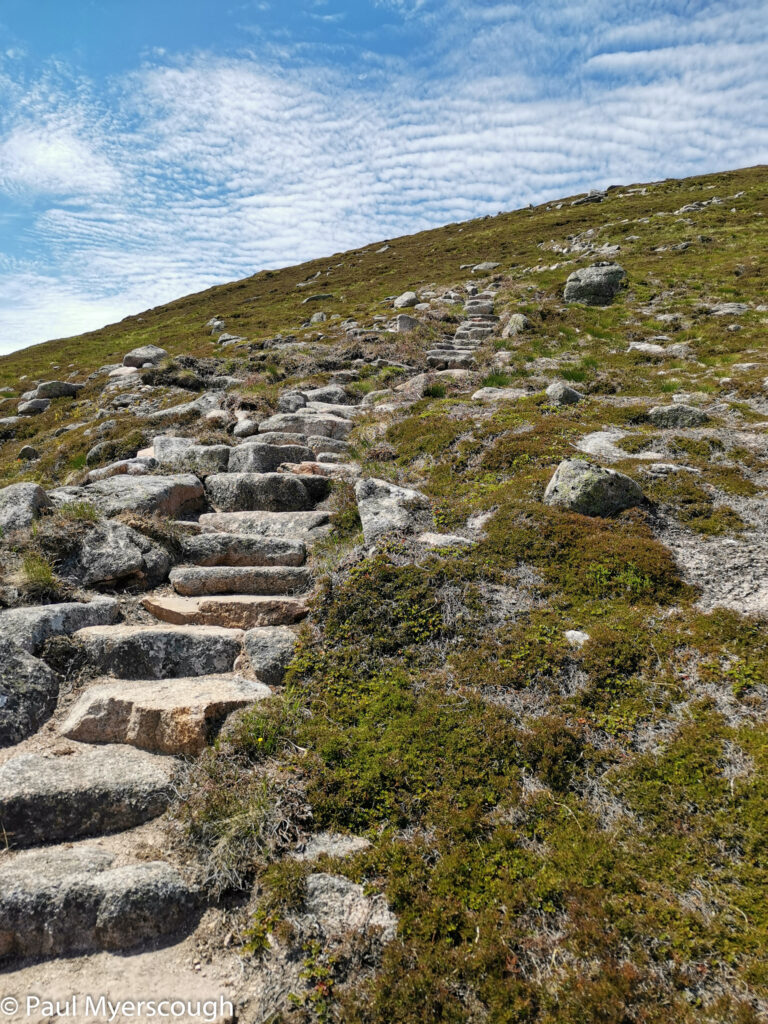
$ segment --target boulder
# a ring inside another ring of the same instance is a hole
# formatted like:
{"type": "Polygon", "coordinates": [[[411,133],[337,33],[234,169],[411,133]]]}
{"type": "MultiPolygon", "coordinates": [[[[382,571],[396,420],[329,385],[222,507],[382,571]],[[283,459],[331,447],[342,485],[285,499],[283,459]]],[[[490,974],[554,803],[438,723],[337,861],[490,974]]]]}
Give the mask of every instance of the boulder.
{"type": "Polygon", "coordinates": [[[50,492],[51,499],[58,505],[75,501],[85,501],[91,503],[105,516],[113,516],[123,511],[131,511],[151,515],[156,513],[170,518],[176,518],[198,510],[204,505],[204,488],[197,476],[190,474],[141,476],[121,475],[93,482],[85,486],[71,486],[58,488],[50,492]]]}
{"type": "Polygon", "coordinates": [[[158,436],[153,439],[154,456],[161,470],[183,473],[192,473],[201,478],[210,474],[227,472],[232,449],[227,445],[198,445],[191,439],[166,436],[158,436]]]}
{"type": "Polygon", "coordinates": [[[384,534],[396,532],[409,534],[431,529],[435,526],[427,497],[416,490],[399,487],[386,481],[373,478],[368,478],[357,483],[355,489],[359,512],[366,544],[371,544],[384,534]]]}
{"type": "Polygon", "coordinates": [[[273,445],[257,444],[243,444],[231,450],[229,461],[229,471],[235,473],[268,473],[275,472],[281,464],[287,461],[298,462],[314,459],[314,453],[311,448],[299,445],[273,445]]]}
{"type": "Polygon", "coordinates": [[[91,669],[99,674],[111,675],[121,679],[160,679],[226,673],[232,671],[236,659],[241,652],[242,632],[238,629],[227,629],[214,627],[122,626],[97,626],[78,630],[74,635],[91,669]]]}
{"type": "Polygon", "coordinates": [[[297,433],[305,435],[311,434],[345,440],[351,432],[353,425],[351,421],[345,417],[328,414],[323,415],[311,410],[300,409],[293,413],[279,413],[261,422],[259,426],[259,433],[276,431],[280,432],[297,433]]]}
{"type": "Polygon", "coordinates": [[[279,413],[291,413],[307,405],[307,400],[305,395],[301,392],[293,390],[285,392],[278,398],[277,407],[279,413]]]}
{"type": "Polygon", "coordinates": [[[256,676],[266,684],[276,686],[281,683],[286,669],[292,658],[296,643],[296,634],[286,627],[278,627],[254,629],[247,631],[244,638],[244,649],[249,659],[251,667],[256,676]]]}
{"type": "Polygon", "coordinates": [[[327,403],[341,405],[349,405],[354,404],[352,400],[344,388],[337,384],[331,384],[318,388],[306,390],[302,393],[308,402],[314,402],[327,403]]]}
{"type": "Polygon", "coordinates": [[[398,333],[406,333],[414,330],[419,327],[419,322],[417,319],[406,314],[400,314],[395,319],[394,323],[395,331],[398,333]]]}
{"type": "Polygon", "coordinates": [[[215,737],[227,716],[233,711],[270,696],[271,692],[266,685],[234,675],[220,675],[133,682],[128,688],[123,681],[102,683],[89,687],[72,709],[61,727],[61,733],[71,739],[86,743],[125,744],[155,753],[193,756],[200,753],[215,737]]]}
{"type": "Polygon", "coordinates": [[[709,421],[708,415],[702,410],[693,406],[680,403],[667,406],[659,406],[651,408],[647,414],[648,420],[655,426],[661,428],[688,428],[702,426],[709,421]]]}
{"type": "Polygon", "coordinates": [[[168,352],[162,348],[152,345],[145,345],[132,350],[123,357],[123,366],[139,368],[149,364],[156,365],[169,356],[168,352]]]}
{"type": "Polygon", "coordinates": [[[567,405],[576,404],[584,398],[582,394],[562,381],[557,381],[550,385],[546,390],[545,394],[552,404],[559,405],[567,405]]]}
{"type": "Polygon", "coordinates": [[[203,533],[182,539],[183,560],[194,565],[209,566],[302,566],[306,558],[306,547],[301,541],[226,533],[203,533]]]}
{"type": "Polygon", "coordinates": [[[35,957],[64,956],[102,950],[128,949],[152,939],[179,931],[196,915],[197,895],[170,865],[158,861],[115,867],[116,854],[90,846],[65,847],[21,852],[0,867],[0,957],[35,957]]]}
{"type": "Polygon", "coordinates": [[[544,499],[546,504],[591,516],[612,516],[628,508],[644,504],[646,500],[638,484],[628,476],[606,468],[591,465],[584,460],[574,459],[561,462],[546,489],[544,499]]]}
{"type": "Polygon", "coordinates": [[[37,654],[49,638],[56,635],[67,634],[88,626],[105,626],[116,621],[119,614],[119,604],[114,598],[100,597],[86,603],[64,603],[16,608],[0,611],[0,636],[12,639],[15,644],[31,654],[37,654]]]}
{"type": "Polygon", "coordinates": [[[174,759],[152,755],[128,746],[94,747],[87,746],[58,756],[54,754],[20,754],[0,765],[0,825],[10,844],[17,847],[74,839],[132,828],[163,813],[172,796],[172,782],[176,767],[174,759]]]}
{"type": "Polygon", "coordinates": [[[40,458],[40,453],[33,446],[25,445],[20,450],[17,455],[17,459],[24,461],[32,461],[40,458]]]}
{"type": "Polygon", "coordinates": [[[310,510],[316,501],[303,478],[277,473],[229,473],[208,476],[205,486],[209,501],[214,508],[223,512],[246,511],[271,511],[276,512],[310,510]]]}
{"type": "Polygon", "coordinates": [[[45,491],[37,484],[30,482],[13,484],[0,490],[0,535],[8,534],[14,530],[21,529],[31,526],[41,509],[48,507],[52,504],[45,491]]]}
{"type": "Polygon", "coordinates": [[[33,398],[22,402],[18,405],[17,412],[19,416],[29,416],[42,414],[50,407],[50,399],[37,398],[33,398]]]}
{"type": "Polygon", "coordinates": [[[412,291],[406,291],[393,300],[393,308],[398,309],[410,308],[417,305],[419,301],[417,294],[412,291]]]}
{"type": "Polygon", "coordinates": [[[526,315],[519,313],[515,313],[510,316],[502,331],[501,338],[508,339],[516,336],[531,328],[531,323],[526,315]]]}
{"type": "Polygon", "coordinates": [[[218,390],[204,393],[194,400],[160,410],[144,414],[140,413],[143,419],[157,423],[176,420],[180,418],[189,418],[204,417],[211,411],[220,409],[226,397],[226,392],[218,390]]]}
{"type": "Polygon", "coordinates": [[[82,541],[77,559],[81,582],[86,586],[113,586],[130,582],[151,585],[157,585],[167,577],[171,562],[170,556],[165,549],[142,534],[121,523],[106,521],[95,526],[82,541]]]}
{"type": "Polygon", "coordinates": [[[0,747],[6,747],[20,742],[35,732],[50,717],[56,706],[59,690],[59,678],[46,664],[15,644],[11,636],[0,636],[0,747]]]}
{"type": "Polygon", "coordinates": [[[626,271],[617,263],[599,263],[593,266],[581,268],[571,273],[567,280],[564,291],[564,297],[566,302],[580,302],[597,306],[610,304],[616,296],[626,279],[626,271]]]}
{"type": "Polygon", "coordinates": [[[35,398],[40,399],[53,399],[63,397],[74,397],[82,389],[82,385],[61,381],[52,381],[39,384],[35,391],[35,398]]]}
{"type": "Polygon", "coordinates": [[[491,261],[484,261],[472,267],[472,273],[485,273],[490,272],[496,269],[500,266],[500,263],[491,261]]]}
{"type": "Polygon", "coordinates": [[[176,592],[183,596],[197,596],[219,594],[239,594],[272,596],[299,593],[308,590],[312,584],[312,576],[309,569],[303,567],[279,566],[247,566],[177,567],[170,572],[170,582],[176,592]]]}

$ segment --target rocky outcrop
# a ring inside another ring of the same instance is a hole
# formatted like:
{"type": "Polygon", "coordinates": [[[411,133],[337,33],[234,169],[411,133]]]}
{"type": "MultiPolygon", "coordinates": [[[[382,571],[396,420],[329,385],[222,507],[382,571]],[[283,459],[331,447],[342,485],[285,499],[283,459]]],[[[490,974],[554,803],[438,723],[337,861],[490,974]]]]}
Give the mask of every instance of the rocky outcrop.
{"type": "Polygon", "coordinates": [[[87,603],[72,602],[38,606],[23,607],[0,611],[0,636],[11,638],[14,643],[30,653],[35,654],[41,650],[46,640],[55,635],[68,634],[85,627],[102,626],[115,622],[119,614],[119,606],[115,599],[108,597],[99,597],[87,603]]]}
{"type": "Polygon", "coordinates": [[[20,742],[32,734],[48,719],[55,709],[59,691],[59,678],[46,664],[15,644],[10,636],[0,636],[0,747],[6,747],[20,742]]]}
{"type": "Polygon", "coordinates": [[[203,508],[205,492],[201,481],[193,474],[143,476],[121,475],[97,481],[86,486],[69,486],[58,488],[50,492],[51,499],[57,505],[80,501],[91,503],[105,516],[114,516],[125,510],[149,515],[156,514],[176,518],[203,508]]]}
{"type": "Polygon", "coordinates": [[[357,483],[355,490],[359,512],[366,544],[371,544],[387,533],[401,533],[410,534],[432,529],[434,524],[428,500],[421,492],[412,489],[400,487],[383,480],[368,478],[357,483]]]}
{"type": "Polygon", "coordinates": [[[15,530],[30,527],[41,511],[50,506],[51,502],[47,494],[39,485],[32,483],[19,483],[11,485],[0,490],[0,535],[5,535],[15,530]]]}

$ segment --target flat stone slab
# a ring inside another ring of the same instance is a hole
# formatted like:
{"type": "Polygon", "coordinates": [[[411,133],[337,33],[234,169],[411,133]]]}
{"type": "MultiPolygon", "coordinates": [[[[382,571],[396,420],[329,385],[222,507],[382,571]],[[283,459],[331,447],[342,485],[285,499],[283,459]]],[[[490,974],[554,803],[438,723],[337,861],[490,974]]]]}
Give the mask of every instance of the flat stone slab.
{"type": "Polygon", "coordinates": [[[230,472],[253,472],[264,473],[275,472],[281,464],[287,461],[298,462],[314,459],[313,450],[306,445],[286,444],[244,443],[231,450],[228,468],[230,472]]]}
{"type": "Polygon", "coordinates": [[[272,695],[267,685],[234,675],[217,675],[164,680],[137,681],[127,685],[122,681],[105,682],[89,687],[75,705],[59,731],[68,738],[88,743],[126,744],[156,753],[192,756],[201,752],[216,735],[227,716],[233,711],[272,695]]]}
{"type": "Polygon", "coordinates": [[[197,476],[188,473],[175,475],[150,475],[144,476],[122,475],[96,481],[86,486],[68,486],[55,489],[49,493],[49,498],[57,505],[75,501],[85,501],[94,505],[103,515],[112,516],[124,511],[175,516],[198,510],[203,506],[205,493],[201,482],[197,476]]]}
{"type": "Polygon", "coordinates": [[[148,596],[143,599],[143,605],[149,612],[162,621],[178,625],[234,628],[240,630],[248,630],[252,628],[292,624],[304,618],[309,610],[306,602],[299,598],[238,595],[219,596],[183,597],[179,596],[159,597],[148,596]]]}
{"type": "Polygon", "coordinates": [[[323,496],[322,492],[316,494],[307,484],[307,479],[280,473],[228,473],[210,475],[206,481],[206,490],[210,503],[216,510],[225,512],[250,511],[292,512],[309,510],[323,496]]]}
{"type": "Polygon", "coordinates": [[[196,536],[183,538],[182,543],[184,561],[201,566],[302,566],[306,559],[306,545],[301,541],[244,534],[216,533],[202,533],[196,536]]]}
{"type": "Polygon", "coordinates": [[[194,675],[204,675],[231,672],[236,659],[241,652],[242,632],[237,629],[223,629],[212,626],[180,627],[167,626],[114,626],[110,627],[91,627],[77,631],[75,638],[82,646],[89,665],[101,674],[132,680],[178,678],[194,675]]]}
{"type": "Polygon", "coordinates": [[[63,603],[10,609],[0,612],[0,637],[11,639],[16,645],[33,654],[37,653],[51,636],[70,633],[89,626],[108,625],[117,619],[119,612],[118,602],[114,598],[102,597],[87,603],[63,603]]]}
{"type": "Polygon", "coordinates": [[[94,747],[85,746],[67,755],[21,754],[0,766],[0,826],[12,846],[29,846],[119,831],[136,826],[163,813],[172,797],[172,781],[176,768],[174,759],[157,756],[128,746],[94,747]]]}
{"type": "Polygon", "coordinates": [[[329,437],[344,440],[349,436],[353,427],[353,422],[345,417],[336,415],[319,413],[314,410],[298,410],[292,413],[279,413],[259,423],[259,433],[278,431],[282,432],[329,437]]]}
{"type": "Polygon", "coordinates": [[[311,543],[327,535],[332,528],[328,511],[313,511],[281,512],[267,512],[263,511],[247,512],[212,513],[200,515],[199,522],[203,533],[214,532],[232,532],[254,536],[297,540],[306,544],[311,543]]]}
{"type": "Polygon", "coordinates": [[[301,567],[273,566],[239,567],[216,566],[212,567],[178,567],[170,572],[170,581],[175,591],[182,596],[197,596],[219,594],[241,594],[270,596],[301,593],[312,586],[312,575],[310,570],[301,567]]]}
{"type": "Polygon", "coordinates": [[[60,956],[99,950],[127,949],[159,936],[173,934],[192,922],[197,908],[197,894],[169,864],[154,862],[114,867],[115,855],[92,847],[72,848],[54,848],[20,853],[0,866],[0,957],[60,956]]]}

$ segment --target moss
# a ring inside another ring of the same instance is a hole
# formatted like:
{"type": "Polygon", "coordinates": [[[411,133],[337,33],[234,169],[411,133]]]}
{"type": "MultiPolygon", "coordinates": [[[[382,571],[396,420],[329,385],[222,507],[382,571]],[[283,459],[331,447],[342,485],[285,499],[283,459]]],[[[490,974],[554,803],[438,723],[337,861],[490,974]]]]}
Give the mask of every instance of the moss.
{"type": "Polygon", "coordinates": [[[652,481],[647,490],[648,496],[654,501],[668,506],[673,515],[692,530],[710,536],[738,533],[746,529],[747,525],[734,509],[725,504],[716,504],[714,496],[698,483],[692,474],[685,472],[678,472],[660,480],[652,481]]]}

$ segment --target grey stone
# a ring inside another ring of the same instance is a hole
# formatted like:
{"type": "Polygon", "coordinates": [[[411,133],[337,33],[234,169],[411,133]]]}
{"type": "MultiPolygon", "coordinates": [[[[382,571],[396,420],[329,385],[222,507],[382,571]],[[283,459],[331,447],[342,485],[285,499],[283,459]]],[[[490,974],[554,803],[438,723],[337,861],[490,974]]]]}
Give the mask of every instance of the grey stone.
{"type": "Polygon", "coordinates": [[[306,548],[303,542],[294,540],[226,533],[202,533],[196,536],[182,538],[183,560],[196,565],[209,566],[262,566],[278,565],[299,566],[303,564],[306,558],[306,548]]]}
{"type": "Polygon", "coordinates": [[[292,658],[296,643],[296,635],[287,627],[276,626],[250,630],[246,632],[244,639],[244,649],[249,659],[251,667],[258,678],[267,684],[275,686],[281,683],[286,669],[292,658]]]}
{"type": "Polygon", "coordinates": [[[511,315],[502,331],[501,338],[506,339],[516,336],[531,328],[531,323],[528,317],[520,313],[516,313],[511,315]]]}
{"type": "Polygon", "coordinates": [[[613,301],[626,279],[626,272],[621,266],[615,263],[606,263],[578,269],[568,277],[564,291],[564,297],[567,302],[583,302],[589,305],[608,305],[613,301]]]}
{"type": "Polygon", "coordinates": [[[197,476],[191,474],[142,476],[122,475],[91,483],[86,486],[60,487],[50,492],[51,499],[58,505],[74,501],[85,501],[94,505],[103,515],[113,516],[123,511],[132,511],[150,515],[155,513],[173,518],[201,509],[204,503],[204,488],[197,476]]]}
{"type": "Polygon", "coordinates": [[[181,418],[189,418],[204,417],[207,413],[220,408],[227,396],[225,391],[213,391],[204,393],[194,400],[164,409],[140,415],[147,421],[160,423],[166,421],[172,421],[181,418]]]}
{"type": "Polygon", "coordinates": [[[155,365],[168,357],[168,352],[162,348],[152,345],[146,345],[134,349],[125,355],[123,359],[123,366],[140,368],[145,366],[147,363],[155,365]]]}
{"type": "Polygon", "coordinates": [[[53,712],[58,698],[59,686],[58,676],[44,663],[14,643],[11,637],[0,637],[0,748],[18,743],[34,733],[53,712]]]}
{"type": "Polygon", "coordinates": [[[229,472],[238,473],[269,473],[277,471],[278,467],[285,462],[300,462],[314,460],[314,451],[309,447],[297,445],[272,445],[256,443],[252,444],[244,444],[232,449],[229,461],[229,472]]]}
{"type": "Polygon", "coordinates": [[[302,393],[308,402],[335,404],[344,406],[354,404],[352,400],[344,388],[337,384],[330,384],[322,387],[306,390],[302,393]]]}
{"type": "Polygon", "coordinates": [[[502,388],[484,387],[473,393],[471,397],[473,401],[493,403],[507,401],[514,401],[526,396],[528,392],[524,390],[515,388],[502,388]]]}
{"type": "Polygon", "coordinates": [[[328,318],[327,313],[319,311],[313,314],[310,319],[310,324],[314,325],[314,324],[326,322],[328,318]]]}
{"type": "Polygon", "coordinates": [[[177,472],[192,473],[201,478],[214,473],[227,472],[231,449],[228,445],[198,445],[192,439],[162,436],[153,438],[154,455],[161,470],[177,472]]]}
{"type": "Polygon", "coordinates": [[[302,478],[280,473],[229,473],[209,476],[206,481],[206,490],[211,505],[219,511],[227,512],[242,511],[271,511],[276,512],[310,510],[315,502],[309,487],[310,478],[302,478]]]}
{"type": "Polygon", "coordinates": [[[363,837],[325,832],[312,834],[295,852],[288,855],[293,859],[300,861],[313,861],[324,855],[332,857],[347,857],[370,848],[371,842],[363,837]]]}
{"type": "Polygon", "coordinates": [[[307,402],[305,395],[301,392],[293,390],[285,392],[279,396],[277,404],[278,413],[291,413],[306,406],[307,402]]]}
{"type": "Polygon", "coordinates": [[[396,486],[386,481],[373,478],[358,481],[355,488],[355,492],[366,544],[371,544],[383,535],[391,532],[410,533],[433,529],[434,523],[428,500],[425,495],[415,490],[396,486]]]}
{"type": "Polygon", "coordinates": [[[17,458],[24,461],[32,461],[40,458],[40,454],[37,449],[29,445],[25,445],[18,453],[17,458]]]}
{"type": "Polygon", "coordinates": [[[257,434],[249,439],[247,443],[252,444],[270,444],[278,446],[289,445],[295,445],[303,447],[310,446],[306,434],[302,434],[293,432],[277,431],[266,431],[257,434]]]}
{"type": "Polygon", "coordinates": [[[304,567],[286,566],[218,566],[202,567],[177,567],[170,572],[170,581],[175,591],[182,596],[196,596],[220,594],[236,594],[273,596],[299,593],[307,590],[312,584],[311,572],[304,567]]]}
{"type": "Polygon", "coordinates": [[[249,437],[258,433],[259,425],[257,421],[249,419],[241,419],[236,424],[233,430],[233,435],[238,438],[249,437]]]}
{"type": "Polygon", "coordinates": [[[50,399],[42,399],[34,398],[20,403],[17,410],[19,416],[29,416],[41,414],[49,408],[50,404],[50,399]]]}
{"type": "Polygon", "coordinates": [[[567,405],[576,404],[584,398],[582,394],[562,381],[556,381],[547,388],[545,393],[547,397],[553,404],[560,405],[567,405]]]}
{"type": "Polygon", "coordinates": [[[412,291],[406,291],[396,298],[393,302],[393,307],[396,309],[410,308],[416,306],[418,303],[418,297],[416,293],[412,291]]]}
{"type": "Polygon", "coordinates": [[[128,582],[157,585],[167,577],[171,562],[170,556],[166,550],[142,534],[121,523],[108,521],[99,524],[91,530],[83,540],[77,558],[81,582],[87,586],[112,586],[128,582]]]}
{"type": "Polygon", "coordinates": [[[568,509],[589,516],[612,516],[628,508],[643,504],[646,500],[638,484],[630,478],[613,470],[591,465],[583,460],[574,459],[561,462],[546,489],[544,499],[545,504],[568,509]]]}
{"type": "Polygon", "coordinates": [[[255,537],[295,540],[310,544],[327,535],[331,529],[329,512],[315,511],[280,512],[258,511],[210,513],[201,515],[199,521],[203,532],[224,532],[231,531],[255,537]]]}
{"type": "Polygon", "coordinates": [[[51,399],[63,397],[74,397],[82,389],[82,385],[60,381],[52,381],[39,384],[35,391],[35,398],[40,399],[51,399]]]}
{"type": "Polygon", "coordinates": [[[90,627],[75,632],[75,639],[80,645],[91,668],[101,674],[113,675],[122,679],[158,679],[217,674],[230,672],[241,650],[242,634],[241,630],[202,626],[122,626],[90,627]]]}
{"type": "Polygon", "coordinates": [[[114,867],[115,855],[92,846],[26,851],[0,866],[0,957],[64,956],[102,950],[128,949],[160,936],[170,935],[190,924],[197,916],[198,895],[170,865],[158,861],[114,867]]]}
{"type": "Polygon", "coordinates": [[[321,449],[327,452],[333,452],[339,454],[347,454],[350,450],[350,445],[347,441],[331,438],[314,435],[310,435],[307,439],[307,446],[316,453],[321,449]]]}
{"type": "Polygon", "coordinates": [[[659,406],[651,408],[647,415],[649,421],[655,426],[661,428],[684,428],[701,426],[709,421],[709,417],[703,410],[683,403],[666,406],[659,406]]]}
{"type": "Polygon", "coordinates": [[[157,461],[154,457],[139,457],[118,461],[91,471],[87,474],[86,484],[116,476],[124,475],[131,476],[146,476],[154,473],[158,466],[157,461]]]}
{"type": "Polygon", "coordinates": [[[276,431],[282,432],[320,435],[345,440],[349,435],[353,426],[350,420],[340,416],[330,415],[321,415],[313,411],[300,409],[293,413],[277,414],[261,422],[259,426],[259,433],[276,431]]]}
{"type": "Polygon", "coordinates": [[[41,510],[50,506],[51,502],[45,491],[37,484],[30,482],[13,484],[0,490],[0,535],[4,535],[18,529],[23,529],[32,525],[38,514],[41,510]]]}
{"type": "Polygon", "coordinates": [[[111,597],[99,597],[87,603],[64,603],[16,608],[0,611],[0,637],[9,638],[17,645],[32,654],[37,654],[42,648],[46,640],[55,635],[68,634],[85,627],[107,625],[116,621],[119,614],[119,603],[111,597]]]}
{"type": "Polygon", "coordinates": [[[496,269],[500,266],[500,263],[491,261],[485,261],[473,266],[471,271],[474,273],[484,273],[492,271],[496,269]]]}
{"type": "Polygon", "coordinates": [[[400,314],[395,319],[395,329],[397,333],[406,333],[414,330],[419,327],[419,321],[413,317],[406,314],[400,314]]]}
{"type": "Polygon", "coordinates": [[[52,754],[20,754],[0,766],[0,824],[11,845],[17,847],[74,839],[132,828],[163,813],[171,798],[175,763],[172,759],[152,755],[128,746],[87,747],[59,756],[52,754]]]}

